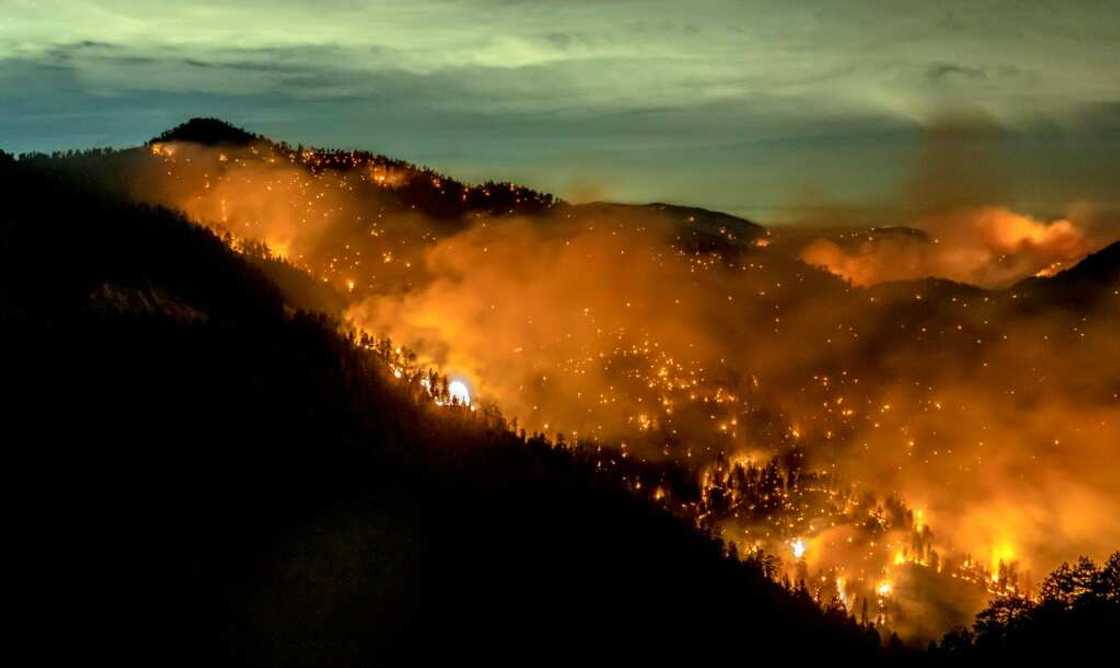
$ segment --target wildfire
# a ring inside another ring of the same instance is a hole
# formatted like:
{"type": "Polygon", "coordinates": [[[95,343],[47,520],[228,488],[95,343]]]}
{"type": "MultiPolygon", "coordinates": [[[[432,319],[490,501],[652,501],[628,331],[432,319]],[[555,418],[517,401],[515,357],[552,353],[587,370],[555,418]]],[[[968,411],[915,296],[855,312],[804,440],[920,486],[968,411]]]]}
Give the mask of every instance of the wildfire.
{"type": "MultiPolygon", "coordinates": [[[[442,203],[490,202],[509,191],[511,208],[526,198],[510,184],[471,186],[380,158],[330,151],[236,150],[202,159],[189,145],[151,144],[151,162],[175,184],[196,182],[197,188],[171,203],[238,244],[257,239],[347,301],[346,318],[356,329],[421,349],[418,356],[387,350],[388,374],[438,406],[475,408],[467,381],[437,376],[445,368],[485,382],[486,397],[527,432],[563,433],[596,453],[596,466],[696,525],[741,547],[739,553],[793,554],[785,570],[834,585],[842,603],[888,596],[912,572],[955,578],[979,589],[1007,589],[1017,554],[1007,542],[992,548],[991,525],[960,535],[954,512],[981,495],[955,503],[960,484],[931,492],[906,482],[1000,475],[996,438],[1017,432],[1021,405],[1044,405],[1019,382],[1026,349],[1035,375],[1054,391],[1074,361],[1045,367],[1057,329],[1017,332],[1003,325],[995,292],[939,300],[932,288],[905,288],[905,304],[872,290],[825,291],[819,300],[809,274],[777,268],[786,238],[765,236],[744,243],[744,255],[730,258],[649,233],[656,220],[557,213],[546,235],[530,224],[466,210],[451,234],[395,200],[423,188],[442,203]],[[881,350],[890,362],[887,377],[858,360],[867,350],[881,350]],[[963,348],[970,363],[963,384],[939,367],[956,364],[963,348]],[[680,476],[638,476],[629,465],[667,466],[680,476]],[[903,502],[914,491],[936,517],[903,502]],[[912,323],[896,309],[915,309],[929,316],[912,323]],[[998,421],[1014,414],[1014,432],[998,421]],[[814,574],[805,560],[811,542],[814,574]]],[[[858,284],[875,283],[896,269],[921,272],[959,258],[988,262],[998,252],[1009,271],[1050,273],[1072,265],[1087,243],[1074,223],[1038,221],[1003,210],[987,209],[958,217],[979,231],[982,253],[951,254],[950,243],[931,242],[914,263],[900,263],[869,241],[817,248],[822,263],[858,284]]],[[[1079,436],[1046,429],[1044,441],[1069,450],[1079,436]]],[[[1094,322],[1069,322],[1080,347],[1094,322]]],[[[1046,424],[1063,424],[1067,411],[1054,409],[1046,424]]],[[[1106,426],[1115,414],[1102,409],[1094,420],[1106,426]]],[[[1032,416],[1030,438],[1044,432],[1032,416]]],[[[1064,345],[1062,356],[1078,354],[1078,346],[1064,345]]],[[[1084,420],[1077,428],[1109,431],[1084,420]]],[[[721,226],[720,239],[736,237],[721,226]]]]}
{"type": "Polygon", "coordinates": [[[991,559],[991,572],[990,576],[991,582],[995,583],[999,582],[1002,568],[1010,565],[1014,562],[1015,556],[1015,549],[1008,543],[1004,542],[999,544],[993,548],[991,559]]]}
{"type": "Polygon", "coordinates": [[[469,406],[471,403],[471,398],[468,386],[462,380],[453,380],[448,386],[448,393],[451,400],[456,403],[463,406],[469,406]]]}

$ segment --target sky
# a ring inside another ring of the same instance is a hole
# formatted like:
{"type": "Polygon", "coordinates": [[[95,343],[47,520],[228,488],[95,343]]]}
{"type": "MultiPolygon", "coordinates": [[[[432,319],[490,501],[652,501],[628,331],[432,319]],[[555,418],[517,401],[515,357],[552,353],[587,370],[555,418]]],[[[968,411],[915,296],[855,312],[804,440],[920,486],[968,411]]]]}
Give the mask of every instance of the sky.
{"type": "Polygon", "coordinates": [[[1079,201],[1114,207],[1120,198],[1116,168],[1120,137],[1120,13],[1113,0],[918,2],[769,1],[485,0],[391,2],[267,0],[166,2],[155,0],[0,0],[0,147],[11,152],[138,144],[192,116],[217,116],[250,130],[294,143],[368,149],[433,167],[462,179],[512,179],[574,200],[671,201],[729,211],[770,223],[793,219],[821,205],[886,206],[922,157],[929,136],[946,118],[977,125],[1008,204],[1041,214],[1058,212],[1079,201]]]}

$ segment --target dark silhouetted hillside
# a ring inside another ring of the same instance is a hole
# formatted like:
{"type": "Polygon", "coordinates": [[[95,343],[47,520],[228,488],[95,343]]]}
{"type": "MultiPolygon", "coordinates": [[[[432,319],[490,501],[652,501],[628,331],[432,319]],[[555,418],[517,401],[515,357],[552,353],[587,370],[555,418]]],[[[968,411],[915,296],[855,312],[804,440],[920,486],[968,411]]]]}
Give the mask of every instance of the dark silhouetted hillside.
{"type": "Polygon", "coordinates": [[[389,380],[377,351],[346,336],[326,316],[300,311],[259,265],[232,251],[219,237],[166,210],[134,205],[31,162],[2,165],[5,205],[0,218],[0,305],[5,333],[6,439],[18,515],[12,532],[20,616],[36,628],[36,645],[119,662],[366,665],[383,660],[416,663],[435,658],[525,663],[548,657],[741,656],[744,650],[796,649],[798,655],[866,655],[878,651],[878,640],[838,610],[825,614],[806,591],[790,592],[765,577],[759,564],[728,559],[719,543],[597,473],[591,459],[538,438],[520,439],[491,414],[433,405],[389,380]]]}
{"type": "Polygon", "coordinates": [[[1115,291],[1120,288],[1120,242],[1116,242],[1088,256],[1075,265],[1049,278],[1034,277],[1024,280],[1012,287],[1011,291],[1020,295],[1026,308],[1045,308],[1055,306],[1064,306],[1076,308],[1091,308],[1102,300],[1115,295],[1115,291]]]}

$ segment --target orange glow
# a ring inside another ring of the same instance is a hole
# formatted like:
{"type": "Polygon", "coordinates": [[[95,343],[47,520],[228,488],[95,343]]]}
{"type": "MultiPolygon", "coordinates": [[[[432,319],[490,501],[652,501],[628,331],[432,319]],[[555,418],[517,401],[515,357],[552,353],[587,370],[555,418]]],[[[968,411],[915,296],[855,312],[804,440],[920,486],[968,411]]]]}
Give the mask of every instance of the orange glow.
{"type": "Polygon", "coordinates": [[[1018,279],[1069,268],[1109,238],[1081,214],[1045,221],[1003,207],[971,205],[922,215],[911,222],[918,232],[843,232],[795,243],[785,234],[738,237],[721,222],[705,231],[703,217],[646,208],[559,207],[534,216],[469,207],[449,221],[424,215],[402,199],[415,189],[457,203],[492,200],[514,186],[471,186],[384,159],[311,151],[213,149],[181,144],[152,144],[143,158],[152,165],[136,183],[146,201],[176,207],[245,250],[251,240],[266,242],[273,256],[309,272],[337,302],[345,328],[392,341],[386,377],[451,414],[450,405],[493,405],[528,433],[564,434],[596,457],[594,465],[637,493],[747,552],[781,556],[780,574],[825,583],[846,604],[900,593],[933,601],[948,582],[986,595],[1003,575],[1042,571],[1077,553],[1097,553],[1120,542],[1114,511],[1120,507],[1120,478],[1099,444],[1120,441],[1120,413],[1115,395],[1116,298],[1077,316],[1020,308],[1017,290],[955,291],[936,285],[886,283],[932,275],[1001,288],[1018,279]],[[628,469],[636,463],[687,470],[691,489],[628,469]],[[801,259],[845,278],[858,288],[806,268],[801,259]],[[446,383],[427,377],[429,370],[462,374],[446,383]],[[738,238],[726,256],[708,248],[738,238]]]}

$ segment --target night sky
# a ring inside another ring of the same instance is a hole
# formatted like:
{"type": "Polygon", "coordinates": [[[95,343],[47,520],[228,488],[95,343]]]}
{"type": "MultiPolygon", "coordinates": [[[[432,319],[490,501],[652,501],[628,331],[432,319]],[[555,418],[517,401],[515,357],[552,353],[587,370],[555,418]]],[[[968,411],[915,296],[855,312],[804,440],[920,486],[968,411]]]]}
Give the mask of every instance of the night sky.
{"type": "Polygon", "coordinates": [[[1026,211],[1052,212],[1081,201],[1111,208],[1120,198],[1114,174],[1120,144],[1120,13],[1115,2],[773,2],[503,1],[421,2],[295,1],[0,0],[0,147],[10,151],[135,145],[192,116],[218,116],[251,130],[296,143],[372,149],[471,179],[512,179],[574,199],[669,200],[746,214],[765,222],[793,219],[823,201],[881,207],[919,158],[929,130],[948,119],[984,129],[976,134],[1002,175],[1004,200],[1026,211]]]}

